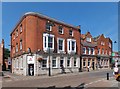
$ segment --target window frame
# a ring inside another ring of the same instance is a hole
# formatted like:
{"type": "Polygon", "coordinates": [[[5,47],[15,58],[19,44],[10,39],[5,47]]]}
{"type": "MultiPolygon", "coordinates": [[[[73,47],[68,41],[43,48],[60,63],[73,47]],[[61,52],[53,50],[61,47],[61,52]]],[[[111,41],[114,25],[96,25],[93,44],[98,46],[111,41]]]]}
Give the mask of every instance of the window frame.
{"type": "Polygon", "coordinates": [[[91,38],[89,37],[87,37],[86,40],[87,42],[91,42],[91,38]]]}
{"type": "Polygon", "coordinates": [[[48,23],[46,23],[46,30],[48,31],[52,31],[52,24],[48,23]]]}
{"type": "Polygon", "coordinates": [[[23,40],[21,38],[20,40],[20,50],[24,49],[23,48],[23,42],[22,44],[23,40]]]}
{"type": "Polygon", "coordinates": [[[24,32],[23,31],[23,25],[21,23],[20,28],[20,33],[24,32]]]}
{"type": "Polygon", "coordinates": [[[86,54],[86,47],[83,47],[83,54],[86,54]],[[85,48],[85,52],[84,50],[85,48]]]}
{"type": "Polygon", "coordinates": [[[47,68],[47,57],[45,57],[43,58],[42,62],[41,62],[42,66],[41,66],[42,68],[47,68]],[[44,62],[46,62],[46,64],[43,64],[44,62]],[[44,65],[44,66],[43,66],[44,65]]]}
{"type": "Polygon", "coordinates": [[[69,36],[73,36],[73,30],[69,30],[69,36]]]}
{"type": "Polygon", "coordinates": [[[52,68],[57,68],[57,62],[56,57],[53,57],[52,60],[52,68]],[[53,61],[55,61],[55,64],[53,64],[53,61]],[[54,65],[54,66],[53,67],[53,65],[54,65]]]}
{"type": "Polygon", "coordinates": [[[58,26],[58,32],[59,34],[64,34],[64,30],[62,26],[58,26]],[[60,31],[62,31],[60,32],[60,31]],[[62,32],[62,33],[61,33],[62,32]]]}

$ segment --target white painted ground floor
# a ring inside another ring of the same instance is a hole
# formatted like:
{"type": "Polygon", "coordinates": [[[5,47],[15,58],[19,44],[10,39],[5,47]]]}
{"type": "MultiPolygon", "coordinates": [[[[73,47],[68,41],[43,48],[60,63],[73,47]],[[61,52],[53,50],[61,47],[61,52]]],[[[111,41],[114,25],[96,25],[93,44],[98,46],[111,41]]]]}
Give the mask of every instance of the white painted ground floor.
{"type": "MultiPolygon", "coordinates": [[[[65,70],[65,72],[79,72],[80,64],[80,56],[78,55],[70,55],[66,54],[62,55],[59,54],[55,55],[49,55],[44,53],[40,54],[36,54],[36,53],[31,55],[29,54],[24,54],[20,56],[13,58],[12,59],[12,73],[14,73],[20,75],[25,75],[25,76],[29,75],[33,74],[31,75],[37,76],[44,75],[48,75],[49,71],[49,67],[50,65],[51,75],[62,73],[61,72],[62,70],[61,67],[62,64],[65,70]]],[[[90,66],[90,70],[95,70],[100,67],[100,65],[104,67],[105,68],[109,68],[109,59],[101,59],[98,61],[96,57],[82,57],[82,67],[83,71],[87,71],[87,66],[90,66]]]]}

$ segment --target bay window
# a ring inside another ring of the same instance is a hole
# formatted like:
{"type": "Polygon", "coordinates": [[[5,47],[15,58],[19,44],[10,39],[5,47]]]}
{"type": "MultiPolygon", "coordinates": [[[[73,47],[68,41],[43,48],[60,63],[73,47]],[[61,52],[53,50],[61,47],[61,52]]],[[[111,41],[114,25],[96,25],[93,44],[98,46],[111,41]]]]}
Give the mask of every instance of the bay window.
{"type": "Polygon", "coordinates": [[[43,36],[43,49],[45,52],[49,52],[49,48],[51,52],[52,51],[54,50],[54,35],[46,33],[44,33],[43,36]]]}
{"type": "Polygon", "coordinates": [[[53,37],[49,36],[48,37],[48,48],[52,48],[53,44],[53,37]]]}
{"type": "Polygon", "coordinates": [[[68,53],[76,53],[76,40],[72,39],[67,39],[67,47],[68,53]]]}

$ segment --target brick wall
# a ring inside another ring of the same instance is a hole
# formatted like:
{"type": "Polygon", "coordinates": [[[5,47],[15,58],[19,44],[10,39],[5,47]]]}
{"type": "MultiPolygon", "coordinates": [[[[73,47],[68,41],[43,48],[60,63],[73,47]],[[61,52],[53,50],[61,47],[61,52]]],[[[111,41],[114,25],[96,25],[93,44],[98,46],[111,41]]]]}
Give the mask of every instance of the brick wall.
{"type": "MultiPolygon", "coordinates": [[[[34,52],[39,50],[43,50],[43,33],[46,32],[48,33],[46,29],[46,22],[51,20],[45,18],[41,18],[40,16],[34,15],[29,14],[22,18],[18,25],[17,25],[11,34],[11,57],[16,56],[14,55],[20,54],[24,51],[27,52],[27,48],[31,48],[31,51],[34,52]],[[22,50],[18,50],[18,52],[17,53],[13,53],[14,49],[15,51],[16,43],[18,43],[18,49],[21,49],[19,48],[20,46],[20,40],[21,38],[23,42],[22,46],[23,44],[23,48],[22,50]],[[15,35],[17,28],[18,30],[18,38],[17,36],[14,40],[14,33],[15,35]],[[21,34],[20,32],[20,25],[22,24],[23,30],[21,34]]],[[[57,50],[56,51],[57,47],[57,39],[58,37],[66,39],[65,40],[65,52],[67,52],[67,40],[68,38],[72,38],[76,40],[77,50],[76,48],[76,53],[80,55],[80,32],[77,30],[81,29],[76,27],[76,28],[69,26],[63,24],[55,21],[51,21],[55,24],[54,25],[52,28],[52,31],[50,33],[54,35],[55,37],[54,51],[56,54],[57,50]],[[58,26],[61,25],[62,25],[64,30],[64,34],[59,34],[58,31],[58,26]],[[73,33],[74,31],[74,36],[72,37],[69,36],[69,31],[72,27],[73,33]]]]}

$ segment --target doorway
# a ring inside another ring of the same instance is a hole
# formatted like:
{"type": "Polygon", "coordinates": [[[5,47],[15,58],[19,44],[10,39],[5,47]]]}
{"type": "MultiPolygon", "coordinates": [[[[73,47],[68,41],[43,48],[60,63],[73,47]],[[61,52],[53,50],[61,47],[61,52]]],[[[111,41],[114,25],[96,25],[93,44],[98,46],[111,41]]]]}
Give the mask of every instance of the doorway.
{"type": "Polygon", "coordinates": [[[30,76],[34,76],[34,64],[28,64],[28,75],[30,76]]]}
{"type": "Polygon", "coordinates": [[[93,70],[95,69],[94,62],[92,62],[92,66],[93,70]]]}

